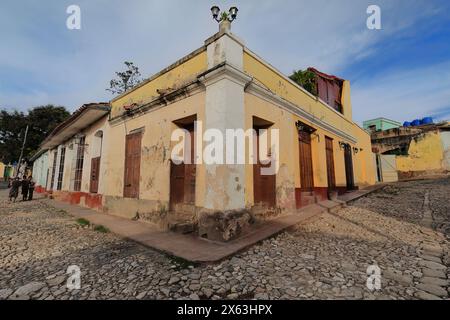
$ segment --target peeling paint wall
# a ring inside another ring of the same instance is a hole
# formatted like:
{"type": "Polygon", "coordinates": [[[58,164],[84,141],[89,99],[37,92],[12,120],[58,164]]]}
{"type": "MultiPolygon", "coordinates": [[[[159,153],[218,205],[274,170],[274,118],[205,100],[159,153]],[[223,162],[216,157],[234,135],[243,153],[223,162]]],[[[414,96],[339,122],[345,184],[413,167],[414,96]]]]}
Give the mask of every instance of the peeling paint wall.
{"type": "Polygon", "coordinates": [[[348,82],[344,85],[342,95],[343,99],[344,116],[305,91],[300,89],[294,84],[285,78],[274,69],[256,58],[256,57],[247,51],[244,54],[244,71],[253,77],[255,81],[261,84],[282,98],[296,105],[317,118],[327,122],[337,128],[346,132],[352,132],[354,124],[351,120],[350,86],[348,82]]]}
{"type": "Polygon", "coordinates": [[[443,147],[440,134],[438,131],[432,131],[417,136],[411,141],[407,156],[397,156],[397,167],[400,175],[407,176],[409,172],[420,172],[438,170],[442,170],[443,154],[443,147]]]}
{"type": "Polygon", "coordinates": [[[104,117],[86,129],[81,133],[85,136],[85,143],[84,158],[82,176],[81,192],[89,193],[90,191],[91,166],[92,162],[91,160],[96,157],[101,156],[99,180],[98,194],[102,194],[106,191],[105,180],[105,175],[107,171],[107,166],[106,157],[108,150],[106,149],[109,144],[110,134],[109,130],[108,117],[104,117]],[[100,153],[98,143],[98,137],[95,136],[99,131],[103,132],[102,144],[100,153]]]}
{"type": "MultiPolygon", "coordinates": [[[[132,217],[138,212],[143,213],[156,212],[160,210],[161,206],[168,208],[170,192],[170,161],[171,151],[176,142],[170,142],[172,131],[178,127],[172,122],[196,114],[198,120],[204,121],[205,92],[199,92],[194,95],[168,105],[124,120],[116,123],[111,123],[107,140],[104,146],[108,150],[105,154],[104,168],[101,179],[104,179],[104,195],[108,197],[105,204],[107,212],[123,216],[132,217]],[[123,197],[124,183],[125,148],[126,135],[137,129],[143,129],[141,152],[139,199],[145,201],[145,208],[134,199],[125,199],[122,205],[119,200],[123,197]]],[[[203,206],[205,190],[205,173],[203,165],[198,165],[196,175],[196,206],[203,206]]]]}
{"type": "Polygon", "coordinates": [[[36,186],[41,186],[45,188],[47,182],[47,178],[49,166],[49,153],[45,152],[38,158],[34,161],[33,166],[33,173],[32,171],[33,178],[36,183],[36,186]]]}
{"type": "MultiPolygon", "coordinates": [[[[340,148],[339,142],[347,142],[358,151],[352,152],[355,182],[357,186],[362,187],[375,184],[376,180],[376,169],[374,165],[370,137],[368,133],[345,117],[351,118],[350,88],[347,82],[344,87],[343,106],[347,112],[345,116],[338,114],[312,97],[300,90],[264,65],[247,54],[246,60],[248,72],[254,72],[255,81],[263,83],[273,92],[303,109],[306,105],[306,109],[323,121],[355,138],[356,143],[347,140],[333,132],[325,130],[306,120],[262,98],[250,93],[245,94],[246,122],[246,129],[251,128],[253,116],[261,118],[274,123],[273,128],[280,129],[280,170],[276,178],[277,190],[277,206],[288,208],[295,206],[295,190],[301,187],[300,174],[298,135],[295,123],[301,121],[317,129],[311,136],[311,142],[313,169],[314,187],[322,190],[328,188],[325,142],[325,136],[333,139],[333,148],[336,184],[337,187],[346,188],[344,150],[340,148]]],[[[253,206],[253,172],[250,165],[246,167],[246,206],[253,206]]]]}
{"type": "MultiPolygon", "coordinates": [[[[295,208],[295,162],[291,152],[295,151],[292,147],[295,140],[295,121],[293,115],[273,105],[268,102],[253,95],[245,93],[245,122],[246,130],[253,128],[253,116],[275,123],[269,129],[278,129],[280,134],[280,169],[276,178],[277,201],[277,205],[282,205],[289,209],[295,208]]],[[[245,186],[245,196],[246,206],[250,207],[254,205],[253,164],[246,164],[245,177],[246,177],[245,186]]],[[[247,149],[247,159],[249,154],[247,149]]]]}
{"type": "Polygon", "coordinates": [[[167,71],[164,71],[151,78],[133,90],[111,101],[111,105],[112,109],[111,113],[112,119],[124,113],[123,106],[135,103],[140,105],[151,101],[160,96],[157,90],[177,89],[189,82],[195,80],[197,75],[206,70],[207,64],[206,48],[185,58],[186,61],[175,63],[174,67],[169,67],[167,71]]]}
{"type": "MultiPolygon", "coordinates": [[[[246,128],[252,128],[253,116],[273,122],[272,128],[280,130],[280,169],[276,178],[277,192],[277,206],[289,209],[295,205],[295,189],[301,187],[300,174],[298,136],[295,123],[300,120],[310,125],[307,121],[280,108],[262,99],[251,94],[246,94],[246,128]]],[[[343,140],[332,133],[319,128],[312,136],[312,147],[314,186],[318,188],[328,188],[325,146],[325,135],[333,139],[333,147],[336,183],[337,187],[346,187],[344,153],[338,142],[343,140]]],[[[375,184],[375,169],[373,163],[370,141],[370,137],[361,128],[357,127],[354,134],[358,137],[358,152],[353,155],[355,181],[360,187],[375,184]]],[[[253,176],[252,165],[247,165],[246,172],[246,204],[251,207],[253,203],[253,176]]]]}

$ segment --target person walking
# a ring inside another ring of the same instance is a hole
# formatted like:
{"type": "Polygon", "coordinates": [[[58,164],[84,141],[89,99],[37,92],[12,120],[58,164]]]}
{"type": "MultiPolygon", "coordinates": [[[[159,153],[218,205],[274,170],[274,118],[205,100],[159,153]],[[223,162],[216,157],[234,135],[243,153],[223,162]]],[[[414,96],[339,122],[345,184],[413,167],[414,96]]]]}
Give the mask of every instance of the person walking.
{"type": "Polygon", "coordinates": [[[23,201],[26,201],[28,197],[28,195],[29,187],[30,183],[26,176],[24,174],[22,182],[22,191],[23,201]]]}
{"type": "Polygon", "coordinates": [[[32,180],[34,179],[32,177],[31,175],[28,179],[29,179],[29,184],[28,197],[28,201],[32,201],[33,200],[33,196],[36,182],[32,180]]]}
{"type": "Polygon", "coordinates": [[[19,192],[19,187],[21,186],[21,182],[18,176],[11,182],[11,188],[9,194],[9,200],[15,202],[18,196],[19,192]]]}

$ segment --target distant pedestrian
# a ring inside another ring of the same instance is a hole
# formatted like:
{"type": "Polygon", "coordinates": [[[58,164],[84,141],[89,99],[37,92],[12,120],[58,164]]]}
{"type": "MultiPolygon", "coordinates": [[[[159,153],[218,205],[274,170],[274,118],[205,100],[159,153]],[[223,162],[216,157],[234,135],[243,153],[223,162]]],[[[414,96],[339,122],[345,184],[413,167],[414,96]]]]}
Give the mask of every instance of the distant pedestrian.
{"type": "Polygon", "coordinates": [[[26,176],[24,174],[22,182],[22,191],[23,201],[26,201],[28,197],[28,195],[29,187],[30,183],[26,176]]]}
{"type": "Polygon", "coordinates": [[[28,198],[28,202],[29,201],[33,200],[33,195],[35,187],[35,180],[34,182],[32,176],[31,176],[28,178],[29,182],[28,198]]]}
{"type": "Polygon", "coordinates": [[[15,202],[17,198],[19,193],[19,189],[21,185],[21,182],[18,176],[11,182],[11,188],[9,194],[9,200],[15,202]]]}

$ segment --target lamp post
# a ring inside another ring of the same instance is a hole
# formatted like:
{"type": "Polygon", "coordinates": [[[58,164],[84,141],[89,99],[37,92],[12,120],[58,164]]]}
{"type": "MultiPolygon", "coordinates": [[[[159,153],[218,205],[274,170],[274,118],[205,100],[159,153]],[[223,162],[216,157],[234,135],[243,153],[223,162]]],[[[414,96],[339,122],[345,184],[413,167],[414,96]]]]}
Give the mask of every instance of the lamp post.
{"type": "Polygon", "coordinates": [[[214,20],[215,20],[219,23],[220,33],[229,33],[231,28],[231,22],[232,22],[236,19],[238,11],[237,7],[231,7],[228,12],[223,12],[221,13],[220,9],[218,6],[214,6],[211,8],[211,12],[214,20]]]}
{"type": "Polygon", "coordinates": [[[230,22],[230,23],[236,19],[238,11],[238,7],[231,7],[228,12],[220,12],[220,8],[217,6],[213,6],[211,9],[213,19],[220,23],[221,22],[226,21],[230,22]]]}

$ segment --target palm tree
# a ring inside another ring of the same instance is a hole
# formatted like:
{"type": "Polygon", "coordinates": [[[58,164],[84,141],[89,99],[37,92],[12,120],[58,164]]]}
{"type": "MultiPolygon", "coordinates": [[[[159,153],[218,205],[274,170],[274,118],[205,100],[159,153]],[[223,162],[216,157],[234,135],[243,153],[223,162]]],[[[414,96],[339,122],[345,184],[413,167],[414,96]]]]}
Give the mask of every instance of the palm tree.
{"type": "Polygon", "coordinates": [[[295,82],[306,90],[312,94],[316,96],[318,95],[317,87],[316,76],[313,72],[306,70],[304,71],[300,70],[296,71],[294,70],[293,74],[289,77],[291,80],[295,82]]]}

